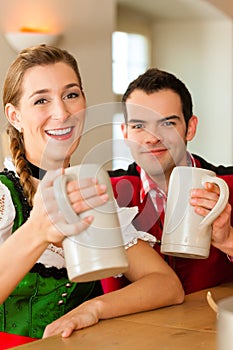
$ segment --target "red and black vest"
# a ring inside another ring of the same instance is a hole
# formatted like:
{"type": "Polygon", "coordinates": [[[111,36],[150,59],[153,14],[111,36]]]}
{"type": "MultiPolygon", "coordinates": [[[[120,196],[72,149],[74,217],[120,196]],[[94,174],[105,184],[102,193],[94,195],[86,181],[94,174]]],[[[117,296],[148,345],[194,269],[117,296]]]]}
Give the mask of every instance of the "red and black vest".
{"type": "MultiPolygon", "coordinates": [[[[160,244],[156,242],[154,249],[162,256],[175,271],[180,279],[186,294],[215,286],[219,284],[225,283],[233,281],[233,263],[229,261],[226,254],[212,246],[210,252],[208,259],[192,259],[164,256],[160,253],[160,244]]],[[[132,163],[127,170],[121,170],[109,171],[115,197],[120,207],[124,207],[138,206],[139,212],[133,222],[134,226],[139,230],[148,232],[156,237],[159,243],[161,239],[163,226],[160,219],[148,194],[141,204],[140,199],[140,194],[141,184],[140,175],[137,169],[136,163],[132,163]]],[[[233,208],[233,167],[226,167],[222,166],[216,167],[199,157],[194,155],[197,167],[208,169],[214,171],[217,175],[225,180],[229,187],[230,193],[229,201],[233,208]]],[[[105,292],[118,289],[129,282],[124,278],[111,278],[102,281],[105,292]]],[[[231,222],[233,226],[233,214],[232,214],[231,222]]]]}

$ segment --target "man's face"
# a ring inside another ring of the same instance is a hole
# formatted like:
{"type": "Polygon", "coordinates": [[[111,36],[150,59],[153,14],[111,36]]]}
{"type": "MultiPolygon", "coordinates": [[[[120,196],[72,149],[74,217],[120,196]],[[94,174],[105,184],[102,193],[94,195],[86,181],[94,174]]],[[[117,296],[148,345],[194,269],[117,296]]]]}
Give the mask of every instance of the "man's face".
{"type": "Polygon", "coordinates": [[[154,181],[162,181],[165,179],[168,181],[172,170],[175,166],[187,164],[186,144],[194,137],[196,129],[197,119],[193,115],[187,128],[185,122],[180,97],[173,91],[169,89],[159,91],[148,94],[136,88],[131,94],[126,102],[128,117],[128,125],[122,125],[123,134],[126,141],[130,148],[133,157],[138,165],[143,168],[154,181]]]}

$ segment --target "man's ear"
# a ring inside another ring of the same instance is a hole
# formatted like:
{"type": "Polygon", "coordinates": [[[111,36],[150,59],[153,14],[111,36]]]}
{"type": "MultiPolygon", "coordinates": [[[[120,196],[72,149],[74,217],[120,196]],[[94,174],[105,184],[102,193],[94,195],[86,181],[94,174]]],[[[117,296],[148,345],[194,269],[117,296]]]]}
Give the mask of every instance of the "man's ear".
{"type": "Polygon", "coordinates": [[[188,123],[188,125],[186,135],[186,141],[191,141],[194,137],[195,136],[198,123],[198,119],[197,117],[193,115],[190,119],[188,123]]]}
{"type": "Polygon", "coordinates": [[[22,129],[21,123],[21,119],[19,113],[18,113],[16,108],[10,103],[7,103],[5,107],[5,114],[10,124],[14,126],[20,133],[22,129]]]}
{"type": "Polygon", "coordinates": [[[122,123],[121,126],[121,128],[124,139],[127,139],[128,137],[127,129],[127,125],[124,123],[122,123]]]}

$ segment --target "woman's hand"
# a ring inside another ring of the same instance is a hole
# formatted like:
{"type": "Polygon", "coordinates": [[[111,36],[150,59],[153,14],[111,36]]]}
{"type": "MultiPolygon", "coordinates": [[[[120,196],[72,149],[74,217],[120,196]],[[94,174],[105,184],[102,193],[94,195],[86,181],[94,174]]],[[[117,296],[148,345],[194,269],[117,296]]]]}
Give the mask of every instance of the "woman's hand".
{"type": "Polygon", "coordinates": [[[101,307],[101,301],[97,299],[93,299],[86,302],[74,309],[57,320],[53,322],[46,327],[44,332],[43,337],[44,338],[54,335],[59,334],[63,337],[69,337],[73,331],[87,327],[98,323],[99,319],[99,307],[101,307]]]}
{"type": "MultiPolygon", "coordinates": [[[[76,223],[72,224],[67,223],[59,209],[54,195],[53,184],[57,176],[61,174],[62,170],[61,169],[56,171],[48,171],[39,185],[34,198],[34,204],[29,219],[36,231],[38,231],[41,236],[42,232],[45,236],[44,239],[48,242],[57,243],[62,241],[65,236],[73,235],[79,233],[88,227],[88,226],[93,220],[93,216],[87,216],[77,221],[76,223]]],[[[85,179],[78,186],[76,181],[69,182],[67,185],[67,190],[68,196],[74,210],[78,214],[89,209],[100,205],[107,201],[108,197],[104,192],[106,191],[106,186],[97,184],[91,179],[85,179]]]]}

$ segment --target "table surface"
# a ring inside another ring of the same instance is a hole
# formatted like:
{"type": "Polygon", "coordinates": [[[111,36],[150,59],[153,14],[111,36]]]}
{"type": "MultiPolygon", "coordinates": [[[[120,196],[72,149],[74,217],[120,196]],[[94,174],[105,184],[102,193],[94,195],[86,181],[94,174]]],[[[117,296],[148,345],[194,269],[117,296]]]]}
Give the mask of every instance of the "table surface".
{"type": "MultiPolygon", "coordinates": [[[[197,292],[187,295],[183,304],[159,309],[127,316],[101,321],[94,326],[74,332],[70,338],[63,339],[59,336],[55,336],[51,337],[13,348],[19,350],[62,350],[66,349],[73,350],[101,350],[105,349],[112,350],[116,349],[125,350],[132,349],[137,350],[141,349],[146,350],[154,349],[163,350],[199,350],[203,349],[210,350],[216,350],[216,314],[209,306],[206,300],[207,290],[197,292]]],[[[208,289],[211,291],[213,298],[217,301],[228,296],[233,295],[233,283],[208,289]]]]}

